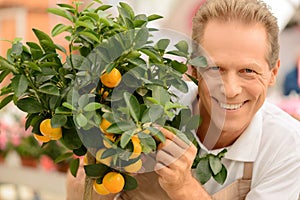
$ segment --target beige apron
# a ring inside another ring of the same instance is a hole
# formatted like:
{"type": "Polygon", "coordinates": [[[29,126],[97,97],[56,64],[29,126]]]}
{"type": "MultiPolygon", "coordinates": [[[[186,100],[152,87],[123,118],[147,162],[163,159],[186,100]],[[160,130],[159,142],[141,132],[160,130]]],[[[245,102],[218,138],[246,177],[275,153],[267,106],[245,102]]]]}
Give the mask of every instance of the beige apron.
{"type": "MultiPolygon", "coordinates": [[[[120,194],[120,196],[115,199],[122,200],[170,200],[170,199],[164,190],[160,186],[158,182],[158,175],[154,172],[150,172],[148,173],[140,174],[136,176],[138,183],[138,188],[134,190],[126,191],[120,194]]],[[[252,175],[252,171],[253,163],[244,163],[244,173],[242,178],[237,180],[212,196],[213,200],[243,200],[250,189],[252,175]]]]}
{"type": "Polygon", "coordinates": [[[252,162],[245,162],[244,165],[244,171],[243,176],[242,178],[235,181],[223,189],[213,195],[213,200],[244,200],[248,192],[250,191],[251,183],[252,176],[253,164],[252,162]]]}

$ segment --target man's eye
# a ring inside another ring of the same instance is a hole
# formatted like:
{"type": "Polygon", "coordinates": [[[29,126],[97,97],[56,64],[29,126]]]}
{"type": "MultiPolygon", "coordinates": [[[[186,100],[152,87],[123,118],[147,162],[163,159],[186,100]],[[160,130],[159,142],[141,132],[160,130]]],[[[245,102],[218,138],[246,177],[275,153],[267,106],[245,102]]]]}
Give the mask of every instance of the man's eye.
{"type": "Polygon", "coordinates": [[[240,71],[243,73],[248,73],[248,74],[252,73],[256,73],[254,70],[247,68],[240,71]]]}
{"type": "Polygon", "coordinates": [[[207,69],[211,70],[218,71],[220,70],[220,67],[216,66],[212,66],[207,69]]]}

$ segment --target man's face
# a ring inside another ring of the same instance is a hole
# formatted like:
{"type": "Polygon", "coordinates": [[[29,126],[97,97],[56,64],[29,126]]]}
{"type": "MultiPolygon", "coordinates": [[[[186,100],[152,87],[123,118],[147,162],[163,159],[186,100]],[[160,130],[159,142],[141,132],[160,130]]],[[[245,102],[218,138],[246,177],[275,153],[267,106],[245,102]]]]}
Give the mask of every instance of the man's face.
{"type": "Polygon", "coordinates": [[[267,45],[267,41],[266,32],[263,26],[259,24],[244,25],[239,22],[234,21],[225,23],[218,21],[212,21],[207,24],[203,37],[203,41],[200,45],[206,52],[208,56],[208,67],[201,69],[199,81],[200,109],[200,113],[203,118],[212,119],[213,123],[223,132],[238,135],[247,127],[255,114],[263,104],[267,94],[267,89],[270,85],[274,84],[278,69],[279,60],[274,68],[270,70],[266,59],[267,45]]]}

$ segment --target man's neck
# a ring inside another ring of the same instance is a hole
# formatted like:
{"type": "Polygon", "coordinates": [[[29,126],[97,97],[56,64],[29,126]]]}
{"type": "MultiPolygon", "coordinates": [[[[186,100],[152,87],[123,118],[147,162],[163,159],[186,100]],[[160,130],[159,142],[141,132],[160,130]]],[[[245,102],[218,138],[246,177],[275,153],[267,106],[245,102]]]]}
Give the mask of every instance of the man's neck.
{"type": "Polygon", "coordinates": [[[201,125],[198,129],[197,131],[197,135],[199,139],[206,148],[211,150],[213,149],[217,149],[227,147],[233,144],[241,134],[242,133],[235,133],[223,131],[219,129],[212,123],[205,123],[205,121],[203,121],[201,125]]]}

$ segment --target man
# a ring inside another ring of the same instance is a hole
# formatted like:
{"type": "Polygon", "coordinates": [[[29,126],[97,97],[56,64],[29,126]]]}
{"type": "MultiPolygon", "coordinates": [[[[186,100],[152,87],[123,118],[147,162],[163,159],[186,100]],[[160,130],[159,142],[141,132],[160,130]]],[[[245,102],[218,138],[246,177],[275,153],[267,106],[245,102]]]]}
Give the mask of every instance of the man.
{"type": "MultiPolygon", "coordinates": [[[[193,145],[189,146],[167,130],[161,129],[167,139],[165,143],[161,145],[156,158],[155,172],[136,175],[140,187],[135,190],[121,193],[119,199],[156,199],[191,200],[220,199],[224,200],[241,199],[285,199],[294,200],[298,199],[300,188],[300,123],[278,108],[266,101],[268,87],[275,84],[276,78],[280,63],[279,59],[278,28],[276,19],[270,12],[264,3],[253,0],[208,0],[199,10],[193,21],[193,39],[196,43],[194,50],[195,55],[206,55],[208,66],[200,68],[194,65],[193,74],[198,79],[198,88],[189,83],[191,89],[188,96],[182,96],[202,118],[202,122],[196,133],[201,148],[206,152],[216,154],[226,148],[228,151],[222,160],[228,171],[227,178],[223,186],[211,180],[202,186],[194,177],[191,166],[196,155],[196,149],[193,145]]],[[[98,199],[112,199],[113,197],[106,196],[98,199]]]]}

